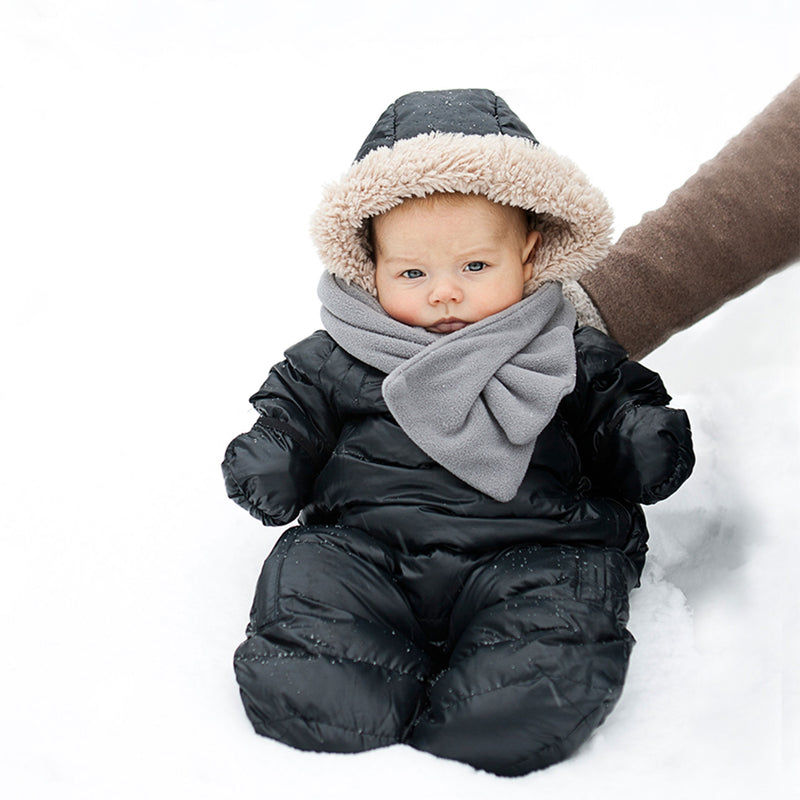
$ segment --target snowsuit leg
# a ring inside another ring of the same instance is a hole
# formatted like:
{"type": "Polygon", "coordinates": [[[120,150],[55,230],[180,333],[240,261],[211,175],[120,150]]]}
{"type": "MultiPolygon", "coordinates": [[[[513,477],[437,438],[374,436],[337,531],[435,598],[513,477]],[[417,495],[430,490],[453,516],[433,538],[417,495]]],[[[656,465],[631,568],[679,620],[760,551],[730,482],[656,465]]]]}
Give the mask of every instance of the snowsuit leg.
{"type": "Polygon", "coordinates": [[[496,559],[477,568],[467,581],[452,611],[450,639],[451,655],[448,668],[432,681],[430,702],[408,740],[414,747],[502,775],[521,775],[563,760],[576,750],[604,720],[620,697],[634,639],[625,628],[628,614],[628,593],[638,579],[637,571],[622,551],[610,548],[531,545],[504,550],[496,559]]]}
{"type": "Polygon", "coordinates": [[[424,636],[394,578],[391,551],[376,540],[357,530],[339,527],[296,527],[285,532],[265,562],[257,587],[246,639],[235,652],[234,665],[245,710],[257,732],[301,749],[356,753],[403,740],[422,702],[431,668],[424,646],[424,636]]]}

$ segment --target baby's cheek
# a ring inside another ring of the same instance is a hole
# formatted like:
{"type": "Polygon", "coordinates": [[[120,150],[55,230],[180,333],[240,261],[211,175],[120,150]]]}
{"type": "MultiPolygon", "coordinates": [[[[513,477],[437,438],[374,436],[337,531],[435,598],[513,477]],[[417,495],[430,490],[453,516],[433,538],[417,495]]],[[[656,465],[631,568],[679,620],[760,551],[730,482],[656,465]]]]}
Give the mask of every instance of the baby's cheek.
{"type": "Polygon", "coordinates": [[[379,295],[379,301],[386,313],[394,319],[409,325],[417,325],[420,320],[420,314],[418,304],[411,298],[407,296],[389,296],[382,299],[379,295]]]}

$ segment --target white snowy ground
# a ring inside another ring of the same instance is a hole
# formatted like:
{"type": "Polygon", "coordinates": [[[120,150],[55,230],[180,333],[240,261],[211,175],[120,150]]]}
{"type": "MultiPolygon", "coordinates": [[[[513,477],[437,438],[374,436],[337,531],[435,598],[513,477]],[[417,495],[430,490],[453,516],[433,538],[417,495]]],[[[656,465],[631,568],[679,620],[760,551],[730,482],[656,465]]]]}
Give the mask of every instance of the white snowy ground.
{"type": "Polygon", "coordinates": [[[790,796],[798,764],[798,456],[800,442],[797,303],[800,269],[791,268],[664,346],[647,360],[693,417],[698,455],[697,473],[676,497],[651,510],[652,557],[633,603],[631,627],[638,640],[626,692],[614,715],[575,759],[539,774],[507,781],[398,746],[356,757],[302,754],[253,735],[240,707],[229,662],[243,632],[255,578],[278,532],[262,528],[226,499],[218,467],[226,442],[254,421],[246,400],[287,346],[319,326],[314,291],[319,269],[306,229],[323,183],[343,172],[378,114],[398,95],[414,89],[488,86],[504,96],[543,142],[572,157],[610,197],[621,231],[656,206],[796,75],[800,6],[791,2],[471,2],[286,2],[186,0],[4,0],[0,5],[0,334],[3,344],[0,366],[0,536],[0,792],[7,798],[450,797],[745,798],[790,796]]]}

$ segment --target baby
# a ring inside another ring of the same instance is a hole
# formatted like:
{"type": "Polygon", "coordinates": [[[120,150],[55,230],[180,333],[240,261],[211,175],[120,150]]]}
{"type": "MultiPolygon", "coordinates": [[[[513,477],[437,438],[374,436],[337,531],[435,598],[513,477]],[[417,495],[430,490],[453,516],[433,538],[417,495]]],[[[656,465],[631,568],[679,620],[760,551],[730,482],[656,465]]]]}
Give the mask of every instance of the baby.
{"type": "Polygon", "coordinates": [[[565,759],[604,721],[621,694],[633,639],[626,629],[629,591],[639,582],[648,537],[640,505],[668,497],[690,474],[694,461],[687,415],[666,406],[670,399],[657,375],[627,358],[623,349],[598,329],[576,324],[572,282],[605,255],[612,220],[603,197],[569,161],[542,147],[502,100],[484,89],[406,94],[384,112],[343,180],[329,188],[314,221],[314,237],[327,268],[319,288],[325,328],[291,348],[251,400],[260,414],[252,430],[233,440],[222,465],[229,495],[266,525],[300,524],[285,531],[267,559],[258,584],[246,638],[235,654],[235,669],[246,711],[257,732],[309,751],[356,752],[399,742],[502,775],[521,775],[565,759]]]}

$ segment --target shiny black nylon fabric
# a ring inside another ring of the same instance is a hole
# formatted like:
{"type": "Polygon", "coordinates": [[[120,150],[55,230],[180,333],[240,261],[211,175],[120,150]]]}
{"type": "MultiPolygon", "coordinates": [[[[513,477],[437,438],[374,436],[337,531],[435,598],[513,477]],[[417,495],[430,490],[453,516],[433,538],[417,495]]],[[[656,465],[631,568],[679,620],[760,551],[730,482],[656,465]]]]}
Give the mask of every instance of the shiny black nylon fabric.
{"type": "Polygon", "coordinates": [[[529,129],[502,99],[489,90],[481,89],[451,90],[410,93],[399,98],[384,111],[362,145],[355,160],[359,161],[370,152],[380,147],[393,147],[398,141],[413,138],[421,134],[437,132],[470,135],[485,135],[500,134],[525,138],[538,145],[538,141],[529,129]]]}
{"type": "Polygon", "coordinates": [[[238,647],[233,661],[245,710],[256,731],[299,749],[354,753],[401,742],[502,775],[521,775],[563,760],[578,748],[604,720],[621,696],[633,639],[626,629],[631,563],[617,548],[523,545],[485,554],[470,561],[439,549],[431,555],[408,556],[355,528],[301,526],[287,529],[264,564],[255,595],[246,640],[238,647]],[[425,614],[430,599],[440,597],[447,612],[443,638],[425,614]],[[421,591],[408,589],[410,576],[421,591]]]}
{"type": "Polygon", "coordinates": [[[291,349],[252,399],[262,415],[252,430],[230,443],[223,467],[229,494],[265,524],[285,524],[300,514],[302,525],[287,530],[265,562],[254,600],[246,640],[237,648],[234,665],[246,713],[258,733],[302,749],[353,753],[399,742],[502,775],[521,775],[557,762],[571,755],[607,717],[621,695],[633,640],[627,631],[628,593],[638,580],[644,558],[646,531],[637,501],[659,499],[678,487],[694,464],[686,414],[664,407],[669,398],[656,374],[628,360],[620,347],[601,333],[585,327],[575,333],[578,373],[575,389],[541,437],[520,493],[508,504],[497,503],[435,466],[398,428],[381,399],[382,374],[353,359],[321,331],[291,349]]]}
{"type": "Polygon", "coordinates": [[[670,400],[657,374],[630,360],[614,341],[593,328],[580,328],[575,335],[578,370],[576,387],[539,439],[528,472],[515,499],[501,504],[468,486],[430,460],[400,429],[385,406],[380,390],[383,374],[349,356],[322,330],[291,348],[251,400],[261,415],[253,429],[230,443],[223,465],[227,491],[233,499],[266,525],[283,525],[300,516],[301,524],[352,525],[405,552],[420,553],[440,548],[468,553],[533,542],[601,545],[620,548],[641,568],[647,532],[638,502],[653,502],[669,495],[690,474],[694,461],[686,413],[664,407],[670,400]]]}

